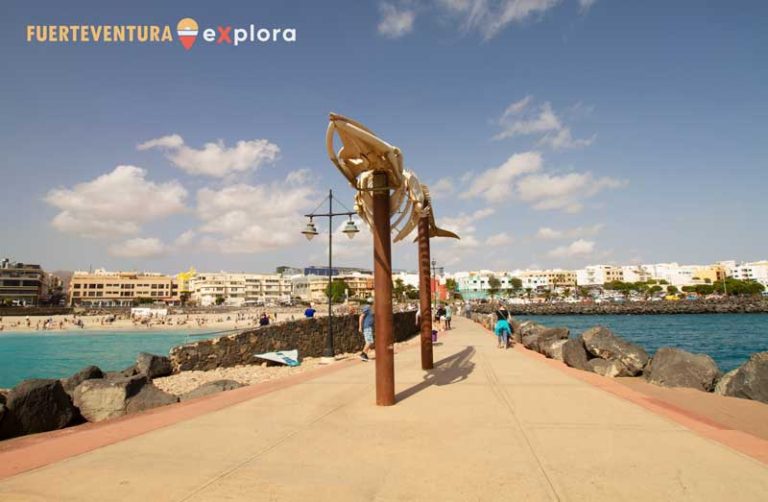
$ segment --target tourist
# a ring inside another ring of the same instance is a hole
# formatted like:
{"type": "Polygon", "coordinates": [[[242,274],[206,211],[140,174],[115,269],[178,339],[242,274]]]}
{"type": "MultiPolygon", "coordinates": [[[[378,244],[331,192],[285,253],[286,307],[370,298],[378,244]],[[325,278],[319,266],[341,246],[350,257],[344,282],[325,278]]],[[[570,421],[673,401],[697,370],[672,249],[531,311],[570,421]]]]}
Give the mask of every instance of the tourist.
{"type": "Polygon", "coordinates": [[[444,320],[445,318],[445,330],[450,330],[451,328],[452,311],[452,307],[449,303],[444,309],[445,313],[444,320]]]}
{"type": "Polygon", "coordinates": [[[270,322],[269,318],[266,313],[263,313],[260,318],[259,321],[259,325],[262,326],[267,326],[271,323],[270,322]]]}
{"type": "Polygon", "coordinates": [[[498,340],[498,348],[502,348],[507,349],[508,347],[509,339],[511,335],[511,328],[507,319],[500,317],[497,321],[494,330],[498,340]]]}
{"type": "Polygon", "coordinates": [[[441,304],[439,304],[437,309],[435,317],[438,327],[439,327],[444,330],[445,328],[444,321],[446,313],[445,307],[441,304]]]}
{"type": "Polygon", "coordinates": [[[313,318],[316,312],[316,311],[312,306],[311,304],[310,304],[304,313],[305,318],[313,318]]]}
{"type": "Polygon", "coordinates": [[[368,352],[374,343],[374,315],[371,301],[369,300],[368,304],[364,306],[359,317],[359,332],[363,335],[364,341],[364,346],[360,355],[361,360],[365,361],[369,361],[368,352]]]}

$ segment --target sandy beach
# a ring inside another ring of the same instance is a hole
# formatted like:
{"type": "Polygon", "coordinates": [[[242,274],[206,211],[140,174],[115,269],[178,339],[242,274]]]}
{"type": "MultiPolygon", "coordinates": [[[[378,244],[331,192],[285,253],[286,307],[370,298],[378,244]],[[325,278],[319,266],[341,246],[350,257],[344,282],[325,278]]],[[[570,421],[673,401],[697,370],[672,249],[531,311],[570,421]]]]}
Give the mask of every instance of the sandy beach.
{"type": "MultiPolygon", "coordinates": [[[[224,330],[239,329],[258,326],[260,316],[266,312],[270,318],[270,325],[304,317],[304,308],[282,308],[265,310],[266,309],[252,308],[223,312],[178,314],[170,314],[164,317],[147,319],[130,318],[128,314],[86,315],[21,316],[0,316],[0,332],[37,332],[46,331],[59,332],[91,330],[124,331],[148,331],[188,329],[207,329],[224,330]]],[[[317,311],[314,317],[324,317],[328,312],[317,311]]]]}

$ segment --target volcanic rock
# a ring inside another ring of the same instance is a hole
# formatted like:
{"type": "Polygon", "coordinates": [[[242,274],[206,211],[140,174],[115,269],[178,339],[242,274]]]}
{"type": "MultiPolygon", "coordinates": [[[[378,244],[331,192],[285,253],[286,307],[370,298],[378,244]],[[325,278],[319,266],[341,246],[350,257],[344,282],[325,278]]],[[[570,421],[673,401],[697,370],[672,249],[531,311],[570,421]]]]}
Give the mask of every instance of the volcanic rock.
{"type": "Polygon", "coordinates": [[[579,335],[579,337],[569,339],[562,347],[562,352],[563,360],[568,366],[583,370],[590,370],[587,364],[589,359],[587,352],[584,345],[583,339],[579,335]]]}
{"type": "Polygon", "coordinates": [[[91,422],[96,422],[107,419],[122,416],[127,413],[127,401],[139,393],[148,382],[147,377],[143,375],[130,377],[86,380],[75,389],[74,396],[74,402],[85,419],[91,422]]]}
{"type": "Polygon", "coordinates": [[[206,383],[200,386],[195,389],[180,396],[180,400],[184,401],[225,391],[236,389],[245,386],[242,384],[234,380],[223,379],[206,383]]]}
{"type": "Polygon", "coordinates": [[[587,361],[587,366],[590,371],[603,376],[612,378],[617,376],[621,376],[625,371],[623,364],[616,360],[607,360],[599,358],[595,358],[587,361]]]}
{"type": "Polygon", "coordinates": [[[607,327],[597,326],[585,331],[582,336],[586,350],[591,354],[597,357],[608,360],[618,360],[626,369],[625,376],[634,376],[640,374],[650,358],[647,353],[641,346],[626,341],[615,335],[607,327]]]}
{"type": "Polygon", "coordinates": [[[146,353],[139,353],[136,363],[136,367],[138,374],[146,375],[150,379],[162,377],[170,375],[172,372],[172,367],[170,359],[167,357],[146,353]]]}
{"type": "Polygon", "coordinates": [[[658,349],[645,370],[644,374],[649,383],[670,387],[689,387],[708,392],[713,389],[720,374],[719,368],[712,358],[704,354],[695,354],[676,348],[665,347],[658,349]]]}
{"type": "Polygon", "coordinates": [[[11,390],[7,398],[6,406],[18,423],[18,431],[22,434],[29,434],[54,430],[63,428],[70,424],[77,415],[77,411],[73,405],[72,401],[59,380],[49,379],[33,379],[24,381],[11,390]]]}
{"type": "Polygon", "coordinates": [[[768,403],[768,351],[753,354],[747,362],[736,370],[728,382],[724,386],[724,395],[755,400],[768,403]]]}
{"type": "Polygon", "coordinates": [[[76,387],[86,380],[103,378],[104,374],[101,369],[96,366],[87,366],[68,378],[60,380],[65,391],[72,397],[76,387]]]}

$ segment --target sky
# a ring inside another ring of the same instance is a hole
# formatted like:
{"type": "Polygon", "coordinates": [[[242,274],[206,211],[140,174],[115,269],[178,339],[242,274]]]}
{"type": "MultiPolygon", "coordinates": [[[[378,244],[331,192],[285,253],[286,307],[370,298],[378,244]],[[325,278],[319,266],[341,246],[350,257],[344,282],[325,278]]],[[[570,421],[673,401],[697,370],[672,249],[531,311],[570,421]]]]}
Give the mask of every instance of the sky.
{"type": "MultiPolygon", "coordinates": [[[[347,207],[352,207],[354,191],[330,162],[324,144],[329,111],[357,119],[403,152],[406,166],[432,188],[437,224],[458,232],[461,241],[433,241],[433,258],[448,271],[670,262],[705,264],[724,259],[753,260],[768,258],[765,216],[768,211],[768,29],[768,3],[762,1],[464,0],[177,2],[25,2],[11,0],[0,7],[0,255],[54,270],[146,270],[174,273],[184,270],[269,272],[279,265],[303,266],[327,263],[327,221],[317,221],[321,236],[308,243],[301,234],[306,214],[320,204],[330,188],[347,207]],[[170,25],[174,39],[168,43],[28,43],[27,25],[86,25],[170,25]],[[198,39],[185,51],[174,32],[179,19],[193,17],[202,29],[224,26],[295,30],[295,41],[216,43],[198,39]]],[[[372,267],[371,235],[364,231],[351,242],[339,233],[344,221],[337,220],[333,259],[337,265],[372,267]]],[[[393,246],[394,267],[415,270],[417,247],[408,239],[393,246]]]]}

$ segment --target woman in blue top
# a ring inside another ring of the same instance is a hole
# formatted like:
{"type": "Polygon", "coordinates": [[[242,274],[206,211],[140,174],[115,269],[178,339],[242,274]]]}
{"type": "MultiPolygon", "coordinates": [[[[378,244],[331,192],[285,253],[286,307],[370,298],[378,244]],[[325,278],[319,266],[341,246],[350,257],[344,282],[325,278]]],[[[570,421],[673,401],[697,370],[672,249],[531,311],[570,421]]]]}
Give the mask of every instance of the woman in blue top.
{"type": "Polygon", "coordinates": [[[498,348],[508,348],[508,342],[510,337],[512,333],[511,327],[506,317],[499,312],[497,312],[497,317],[498,319],[495,325],[494,331],[498,339],[498,348]]]}

